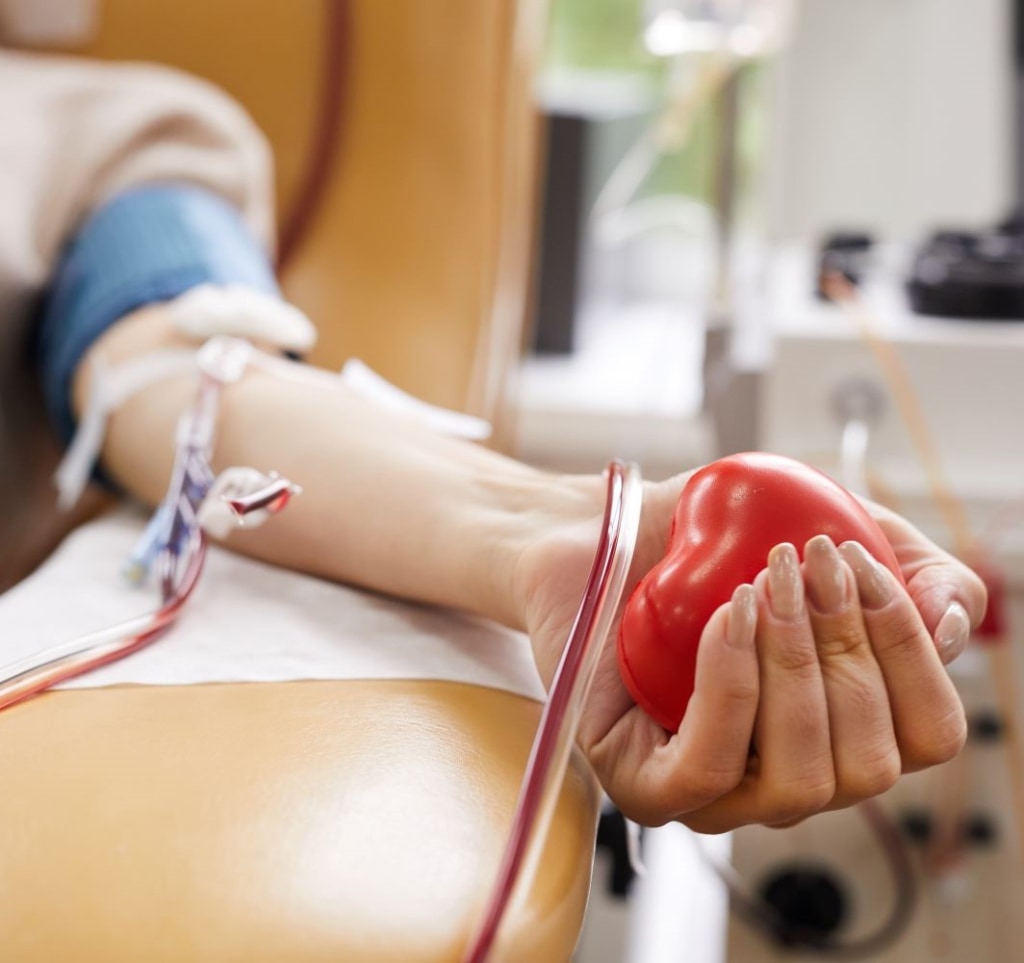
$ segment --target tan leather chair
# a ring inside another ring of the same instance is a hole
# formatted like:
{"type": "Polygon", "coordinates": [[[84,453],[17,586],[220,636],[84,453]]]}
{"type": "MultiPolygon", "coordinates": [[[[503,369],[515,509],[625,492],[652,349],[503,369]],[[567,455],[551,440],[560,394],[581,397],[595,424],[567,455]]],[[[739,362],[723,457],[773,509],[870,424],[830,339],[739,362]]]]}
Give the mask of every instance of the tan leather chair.
{"type": "MultiPolygon", "coordinates": [[[[0,959],[12,963],[190,963],[194,961],[455,961],[480,915],[499,861],[540,707],[528,699],[480,687],[443,682],[347,681],[172,687],[126,687],[50,693],[0,714],[0,959]]],[[[345,57],[338,146],[317,204],[284,270],[286,292],[319,321],[324,336],[316,359],[334,366],[353,353],[421,398],[501,420],[508,370],[517,355],[532,222],[534,128],[529,94],[542,0],[357,0],[339,7],[345,57]]],[[[316,111],[330,4],[243,0],[104,0],[101,33],[82,53],[171,63],[217,81],[244,103],[268,134],[277,154],[282,222],[295,239],[295,199],[309,190],[316,111]]],[[[516,919],[511,959],[567,960],[579,934],[589,883],[598,794],[587,764],[576,758],[556,813],[552,837],[525,910],[516,919]]]]}
{"type": "MultiPolygon", "coordinates": [[[[0,927],[4,963],[181,963],[357,961],[454,962],[479,917],[496,868],[539,709],[530,700],[468,685],[420,682],[356,681],[97,689],[51,693],[0,714],[0,927]]],[[[584,766],[572,767],[527,912],[517,919],[512,960],[567,961],[578,934],[588,889],[597,794],[584,766]]]]}
{"type": "Polygon", "coordinates": [[[242,102],[268,136],[275,154],[286,293],[318,323],[322,339],[313,360],[335,367],[355,355],[405,389],[426,400],[505,422],[509,376],[519,356],[533,216],[537,141],[532,92],[547,0],[324,0],[284,4],[273,0],[103,0],[100,35],[80,52],[108,58],[152,60],[171,64],[214,81],[242,102]],[[312,187],[316,208],[304,217],[312,187]],[[333,79],[337,97],[324,93],[333,79]],[[328,165],[318,178],[318,160],[328,165]]]}

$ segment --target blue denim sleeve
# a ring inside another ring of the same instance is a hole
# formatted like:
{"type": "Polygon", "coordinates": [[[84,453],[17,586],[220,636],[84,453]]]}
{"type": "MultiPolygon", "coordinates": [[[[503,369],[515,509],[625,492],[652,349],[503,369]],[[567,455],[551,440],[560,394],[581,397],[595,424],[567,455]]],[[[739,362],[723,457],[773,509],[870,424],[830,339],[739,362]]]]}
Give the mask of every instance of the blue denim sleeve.
{"type": "Polygon", "coordinates": [[[127,314],[150,303],[170,300],[203,283],[244,285],[266,293],[279,294],[269,259],[235,208],[216,195],[201,188],[182,184],[163,184],[134,188],[118,195],[93,213],[84,223],[63,252],[42,307],[35,345],[44,394],[52,423],[65,445],[75,431],[70,394],[74,371],[89,347],[105,330],[127,314]]]}

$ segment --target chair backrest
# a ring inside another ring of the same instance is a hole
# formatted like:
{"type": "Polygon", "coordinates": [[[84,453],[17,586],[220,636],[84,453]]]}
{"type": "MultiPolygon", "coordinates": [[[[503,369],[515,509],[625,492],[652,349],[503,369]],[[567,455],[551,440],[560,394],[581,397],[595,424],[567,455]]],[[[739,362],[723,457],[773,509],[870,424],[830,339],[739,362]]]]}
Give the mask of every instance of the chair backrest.
{"type": "Polygon", "coordinates": [[[520,354],[534,210],[537,130],[532,103],[534,69],[542,39],[547,0],[327,0],[299,3],[256,0],[103,0],[98,35],[74,52],[109,58],[160,61],[212,80],[238,99],[267,134],[276,155],[279,216],[288,250],[282,273],[286,294],[317,321],[322,339],[313,360],[333,368],[355,355],[406,390],[432,402],[481,415],[507,426],[509,376],[520,354]]]}

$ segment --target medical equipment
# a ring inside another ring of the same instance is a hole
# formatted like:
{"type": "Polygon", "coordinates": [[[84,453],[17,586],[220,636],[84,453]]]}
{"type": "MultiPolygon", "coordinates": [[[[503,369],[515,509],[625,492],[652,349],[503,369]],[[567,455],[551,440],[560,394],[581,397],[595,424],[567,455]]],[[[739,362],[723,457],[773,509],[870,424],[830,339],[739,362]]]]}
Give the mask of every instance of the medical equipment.
{"type": "MultiPolygon", "coordinates": [[[[896,826],[877,802],[869,800],[858,805],[882,851],[893,881],[894,895],[889,913],[870,933],[844,940],[836,938],[835,931],[842,919],[831,920],[827,912],[816,918],[816,906],[807,904],[808,891],[804,889],[800,906],[787,898],[777,885],[774,892],[755,893],[751,886],[733,867],[711,855],[698,839],[696,845],[705,863],[716,873],[727,889],[733,909],[747,922],[781,947],[811,951],[824,957],[840,957],[848,959],[875,959],[901,937],[912,919],[918,896],[913,867],[907,847],[896,826]]],[[[794,878],[800,869],[790,867],[775,876],[775,883],[790,880],[799,883],[794,878]]],[[[829,876],[822,872],[818,878],[823,882],[829,876]]]]}
{"type": "Polygon", "coordinates": [[[816,284],[816,295],[823,300],[829,299],[826,289],[828,275],[833,272],[841,273],[851,284],[859,284],[871,268],[873,240],[869,233],[856,231],[834,232],[825,238],[820,247],[818,257],[818,270],[816,284]]]}
{"type": "MultiPolygon", "coordinates": [[[[929,493],[942,514],[956,553],[977,568],[980,574],[995,573],[999,570],[989,556],[990,550],[974,533],[964,501],[957,496],[949,481],[922,405],[892,344],[879,335],[874,317],[860,298],[855,287],[840,274],[828,277],[828,292],[855,320],[865,341],[871,348],[912,438],[915,451],[926,471],[929,493]]],[[[1019,838],[1024,841],[1024,757],[1019,750],[1018,720],[1021,691],[1017,682],[1013,656],[1002,626],[1002,612],[995,609],[995,617],[989,616],[976,633],[977,641],[991,643],[989,647],[999,711],[1011,730],[1010,752],[1007,758],[1019,838]]],[[[962,813],[956,812],[946,829],[946,845],[957,849],[963,842],[962,813]]],[[[1001,593],[992,592],[990,606],[1002,605],[1001,593]]]]}
{"type": "MultiPolygon", "coordinates": [[[[174,622],[194,590],[202,570],[208,538],[199,520],[205,503],[218,480],[210,466],[221,388],[241,378],[254,349],[249,342],[233,338],[214,338],[206,343],[196,357],[200,371],[199,388],[194,404],[180,419],[175,462],[168,491],[128,565],[130,577],[140,581],[154,560],[160,584],[161,604],[154,612],[58,646],[0,669],[0,710],[70,678],[131,654],[163,635],[174,622]]],[[[236,473],[228,476],[234,483],[227,492],[216,493],[240,524],[254,523],[284,508],[298,488],[286,479],[257,473],[246,476],[249,484],[239,487],[236,473]]]]}
{"type": "MultiPolygon", "coordinates": [[[[766,303],[773,330],[772,359],[765,367],[760,411],[760,444],[819,466],[893,508],[975,566],[982,551],[1010,586],[989,596],[997,621],[1006,629],[1004,604],[1020,576],[1019,473],[1023,455],[1018,444],[1019,372],[1024,344],[1020,326],[1003,322],[925,317],[910,311],[904,286],[909,253],[891,243],[876,243],[856,266],[863,269],[856,288],[841,277],[832,278],[829,301],[817,297],[823,267],[817,251],[782,249],[772,257],[766,303]]],[[[940,938],[967,946],[973,939],[959,932],[976,913],[1004,914],[1017,898],[1013,885],[987,891],[990,865],[1019,865],[1011,844],[1020,831],[1020,756],[1012,735],[997,749],[978,747],[973,720],[970,743],[955,763],[901,783],[886,802],[887,810],[905,825],[908,844],[921,843],[921,909],[905,944],[909,954],[922,928],[933,927],[940,938]],[[998,822],[997,853],[973,860],[971,826],[977,812],[994,813],[998,822]],[[930,900],[944,903],[937,912],[930,900]]],[[[996,712],[1004,733],[1019,719],[1020,670],[1006,634],[1002,646],[973,645],[950,669],[971,719],[996,712]]],[[[844,839],[852,817],[835,816],[838,834],[810,827],[792,832],[793,844],[769,840],[738,855],[745,877],[757,876],[756,864],[774,851],[775,861],[792,859],[791,847],[831,838],[852,854],[857,848],[844,839]]],[[[990,958],[980,951],[970,958],[990,958]]]]}
{"type": "Polygon", "coordinates": [[[925,315],[969,319],[996,319],[1010,321],[1024,319],[1024,225],[1018,215],[992,229],[980,232],[962,231],[938,231],[915,254],[906,284],[912,310],[925,315]]]}
{"type": "Polygon", "coordinates": [[[642,496],[639,469],[616,461],[608,467],[608,489],[602,534],[592,568],[539,725],[522,785],[502,865],[481,925],[464,956],[465,963],[485,963],[493,948],[500,948],[501,924],[514,911],[535,871],[574,741],[580,715],[604,644],[623,593],[638,534],[642,496]]]}
{"type": "MultiPolygon", "coordinates": [[[[198,344],[220,335],[265,346],[291,356],[309,351],[316,344],[317,329],[303,312],[277,296],[245,285],[202,283],[166,302],[167,315],[177,334],[198,344]]],[[[55,474],[59,508],[67,511],[77,503],[93,474],[98,461],[110,415],[140,391],[163,380],[195,371],[196,359],[194,348],[175,348],[151,352],[111,369],[98,351],[90,357],[91,375],[89,391],[77,428],[55,474]]],[[[279,375],[291,375],[289,366],[282,367],[277,357],[239,345],[234,350],[240,359],[245,351],[245,364],[267,369],[274,368],[279,375]]]]}

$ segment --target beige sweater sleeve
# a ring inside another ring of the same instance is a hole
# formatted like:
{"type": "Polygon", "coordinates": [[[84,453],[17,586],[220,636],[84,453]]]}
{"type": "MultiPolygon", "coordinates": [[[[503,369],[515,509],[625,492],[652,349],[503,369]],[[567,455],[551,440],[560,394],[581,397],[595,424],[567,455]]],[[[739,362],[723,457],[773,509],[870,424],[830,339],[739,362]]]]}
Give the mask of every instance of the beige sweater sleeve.
{"type": "Polygon", "coordinates": [[[168,69],[151,65],[117,64],[0,50],[0,259],[0,342],[5,337],[3,329],[18,326],[27,308],[48,277],[60,249],[84,216],[106,199],[129,186],[156,181],[183,181],[206,187],[236,205],[259,238],[269,247],[272,235],[271,159],[262,135],[240,107],[211,84],[168,69]]]}

